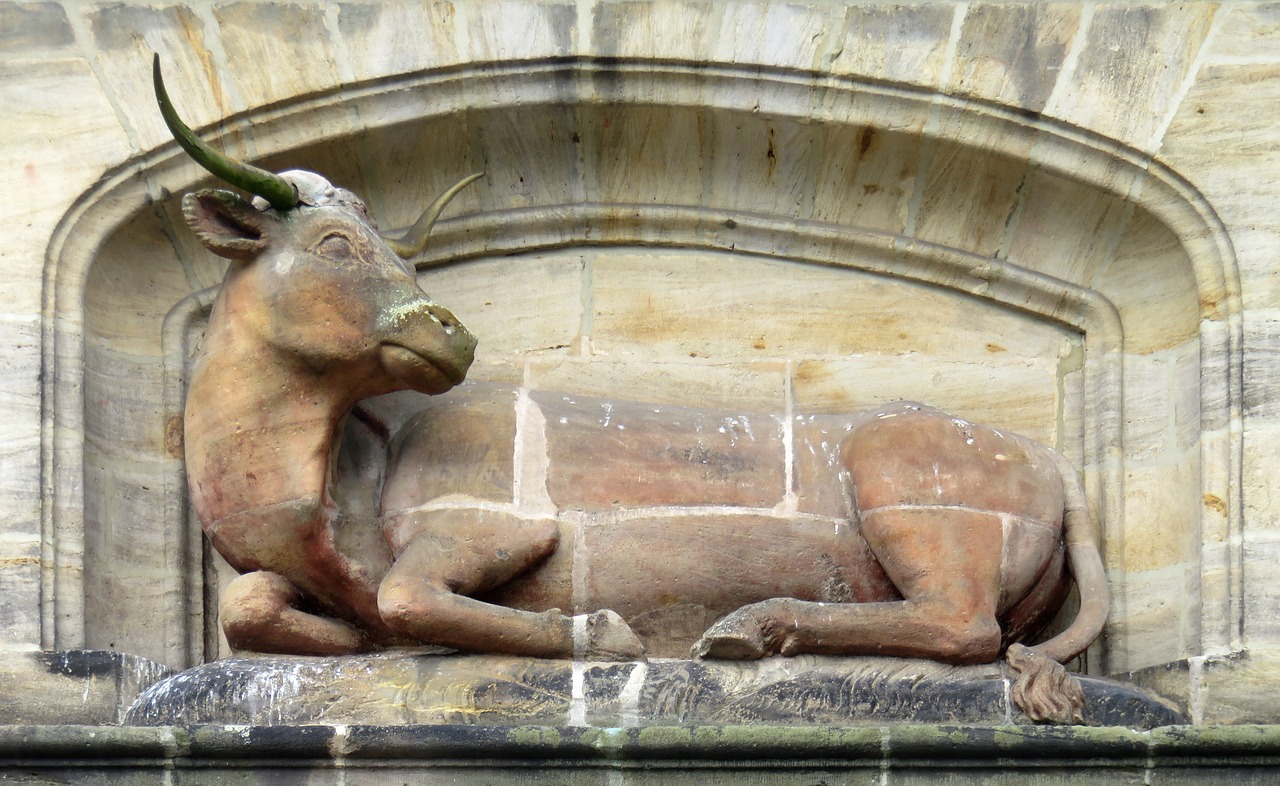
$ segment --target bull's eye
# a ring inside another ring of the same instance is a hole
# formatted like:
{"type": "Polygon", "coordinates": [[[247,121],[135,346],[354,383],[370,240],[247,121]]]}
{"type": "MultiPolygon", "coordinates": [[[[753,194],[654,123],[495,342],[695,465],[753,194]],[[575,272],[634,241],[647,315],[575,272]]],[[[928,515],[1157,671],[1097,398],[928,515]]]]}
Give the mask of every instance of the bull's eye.
{"type": "Polygon", "coordinates": [[[332,233],[327,235],[311,249],[313,253],[330,258],[343,259],[348,259],[354,256],[354,249],[350,239],[340,233],[332,233]]]}

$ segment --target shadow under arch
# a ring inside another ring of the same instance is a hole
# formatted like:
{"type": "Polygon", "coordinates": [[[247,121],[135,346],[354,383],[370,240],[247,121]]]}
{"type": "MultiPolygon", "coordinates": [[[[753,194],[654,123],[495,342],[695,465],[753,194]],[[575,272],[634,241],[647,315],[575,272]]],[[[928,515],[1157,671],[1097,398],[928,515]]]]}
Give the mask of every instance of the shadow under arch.
{"type": "MultiPolygon", "coordinates": [[[[1125,367],[1173,350],[1161,338],[1172,335],[1181,357],[1195,355],[1196,412],[1167,415],[1193,461],[1198,497],[1218,500],[1187,513],[1176,583],[1196,599],[1189,619],[1154,616],[1145,625],[1181,627],[1177,643],[1152,650],[1155,662],[1240,646],[1240,301],[1235,262],[1228,236],[1210,206],[1188,182],[1148,156],[1087,132],[1013,110],[895,85],[768,68],[647,61],[566,59],[475,64],[385,78],[251,110],[203,136],[234,150],[249,138],[269,168],[310,167],[366,196],[385,225],[403,226],[423,199],[467,172],[486,170],[486,187],[462,196],[418,267],[542,250],[582,247],[693,248],[863,271],[962,293],[1080,333],[1085,349],[1081,455],[1119,593],[1109,651],[1127,652],[1141,592],[1128,593],[1135,506],[1124,479],[1143,467],[1125,420],[1150,403],[1126,398],[1125,367]]],[[[44,480],[42,645],[117,647],[182,666],[205,658],[198,532],[187,526],[175,401],[181,401],[182,333],[198,322],[219,268],[184,239],[174,198],[203,179],[173,145],[161,146],[108,173],[64,215],[49,246],[45,269],[42,463],[44,480]],[[134,641],[121,630],[130,612],[122,592],[146,584],[145,613],[161,627],[134,641]],[[140,516],[152,521],[156,538],[135,549],[124,548],[111,533],[140,516]]],[[[1122,653],[1104,660],[1108,672],[1146,664],[1122,653]]]]}

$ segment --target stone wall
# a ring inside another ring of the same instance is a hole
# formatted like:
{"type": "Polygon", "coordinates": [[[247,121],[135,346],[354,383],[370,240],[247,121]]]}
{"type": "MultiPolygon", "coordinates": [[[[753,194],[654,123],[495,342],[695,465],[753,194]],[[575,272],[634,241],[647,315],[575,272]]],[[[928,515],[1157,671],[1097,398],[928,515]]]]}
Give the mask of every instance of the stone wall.
{"type": "MultiPolygon", "coordinates": [[[[149,88],[149,53],[160,52],[179,111],[229,152],[281,168],[312,168],[366,196],[383,227],[406,226],[426,199],[471,170],[487,176],[457,199],[420,266],[423,285],[482,340],[473,379],[537,391],[777,414],[787,449],[798,446],[795,416],[843,412],[906,396],[1058,445],[1084,468],[1115,592],[1112,624],[1087,664],[1094,673],[1130,673],[1189,704],[1196,720],[1277,720],[1259,692],[1280,657],[1276,564],[1278,497],[1270,491],[1280,413],[1270,394],[1280,375],[1271,211],[1280,177],[1268,115],[1280,86],[1279,9],[1265,4],[858,4],[646,1],[446,3],[0,3],[0,100],[8,133],[0,176],[8,282],[0,292],[0,647],[121,650],[182,667],[218,653],[203,611],[217,571],[187,516],[180,457],[183,374],[222,267],[184,231],[176,197],[205,179],[168,141],[149,88]]],[[[795,464],[783,465],[775,506],[797,505],[795,464]]]]}

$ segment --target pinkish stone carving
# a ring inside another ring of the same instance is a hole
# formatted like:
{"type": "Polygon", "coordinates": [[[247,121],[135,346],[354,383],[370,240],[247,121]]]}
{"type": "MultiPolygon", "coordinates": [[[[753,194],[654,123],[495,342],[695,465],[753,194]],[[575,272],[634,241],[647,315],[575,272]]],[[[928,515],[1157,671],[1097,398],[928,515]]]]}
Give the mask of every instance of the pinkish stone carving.
{"type": "MultiPolygon", "coordinates": [[[[432,222],[468,177],[436,201],[405,239],[382,239],[359,198],[310,172],[267,173],[226,159],[199,142],[168,105],[156,64],[157,93],[168,124],[184,148],[214,174],[259,196],[251,202],[226,191],[200,191],[183,198],[185,218],[205,246],[232,262],[212,313],[191,380],[184,424],[187,473],[193,502],[212,544],[242,574],[224,590],[220,613],[227,639],[235,648],[299,654],[354,654],[397,643],[431,643],[470,651],[558,658],[631,659],[644,657],[646,640],[663,655],[691,645],[694,657],[741,659],[802,653],[898,655],[963,664],[992,662],[1008,647],[1011,664],[1023,674],[1014,693],[1033,718],[1079,718],[1080,687],[1057,666],[1087,648],[1106,621],[1107,586],[1079,479],[1067,460],[1035,442],[910,403],[851,417],[834,461],[849,504],[843,519],[754,507],[752,482],[774,477],[763,452],[685,454],[659,432],[700,413],[683,409],[626,432],[629,443],[655,450],[654,472],[668,473],[657,489],[645,485],[646,466],[627,465],[631,480],[584,490],[574,471],[616,458],[607,441],[591,438],[549,445],[548,491],[587,511],[625,499],[725,506],[694,518],[648,516],[578,537],[562,517],[531,515],[484,499],[486,488],[510,502],[513,417],[502,397],[470,392],[455,404],[427,409],[394,440],[381,502],[388,554],[355,554],[338,543],[348,522],[329,494],[342,421],[360,399],[402,389],[439,394],[463,381],[476,342],[451,314],[425,297],[406,258],[420,252],[432,222]],[[1030,648],[1018,645],[1045,627],[1065,598],[1071,574],[1080,588],[1081,612],[1063,633],[1030,648]],[[574,552],[597,565],[583,582],[575,583],[574,552]]],[[[543,402],[560,423],[572,425],[575,405],[543,402]]]]}

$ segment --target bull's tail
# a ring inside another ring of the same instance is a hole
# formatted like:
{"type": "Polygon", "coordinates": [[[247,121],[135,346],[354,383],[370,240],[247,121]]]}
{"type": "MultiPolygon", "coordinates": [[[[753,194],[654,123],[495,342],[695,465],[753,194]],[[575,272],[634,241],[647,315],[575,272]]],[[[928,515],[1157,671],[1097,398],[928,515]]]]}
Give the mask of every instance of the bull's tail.
{"type": "Polygon", "coordinates": [[[1054,452],[1063,479],[1065,500],[1064,525],[1068,564],[1079,589],[1080,607],[1076,617],[1067,628],[1055,637],[1029,648],[1015,643],[1007,652],[1008,663],[1017,676],[1012,687],[1012,699],[1035,722],[1083,723],[1084,691],[1079,680],[1065,671],[1061,665],[1079,655],[1099,636],[1106,621],[1109,607],[1109,591],[1083,488],[1076,469],[1065,458],[1054,452]]]}
{"type": "Polygon", "coordinates": [[[1065,496],[1064,531],[1067,553],[1067,561],[1079,591],[1080,606],[1076,617],[1068,627],[1056,636],[1031,648],[1035,652],[1060,663],[1070,661],[1086,649],[1100,634],[1107,619],[1110,599],[1105,571],[1098,548],[1083,487],[1077,470],[1066,458],[1054,452],[1063,478],[1065,496]]]}

